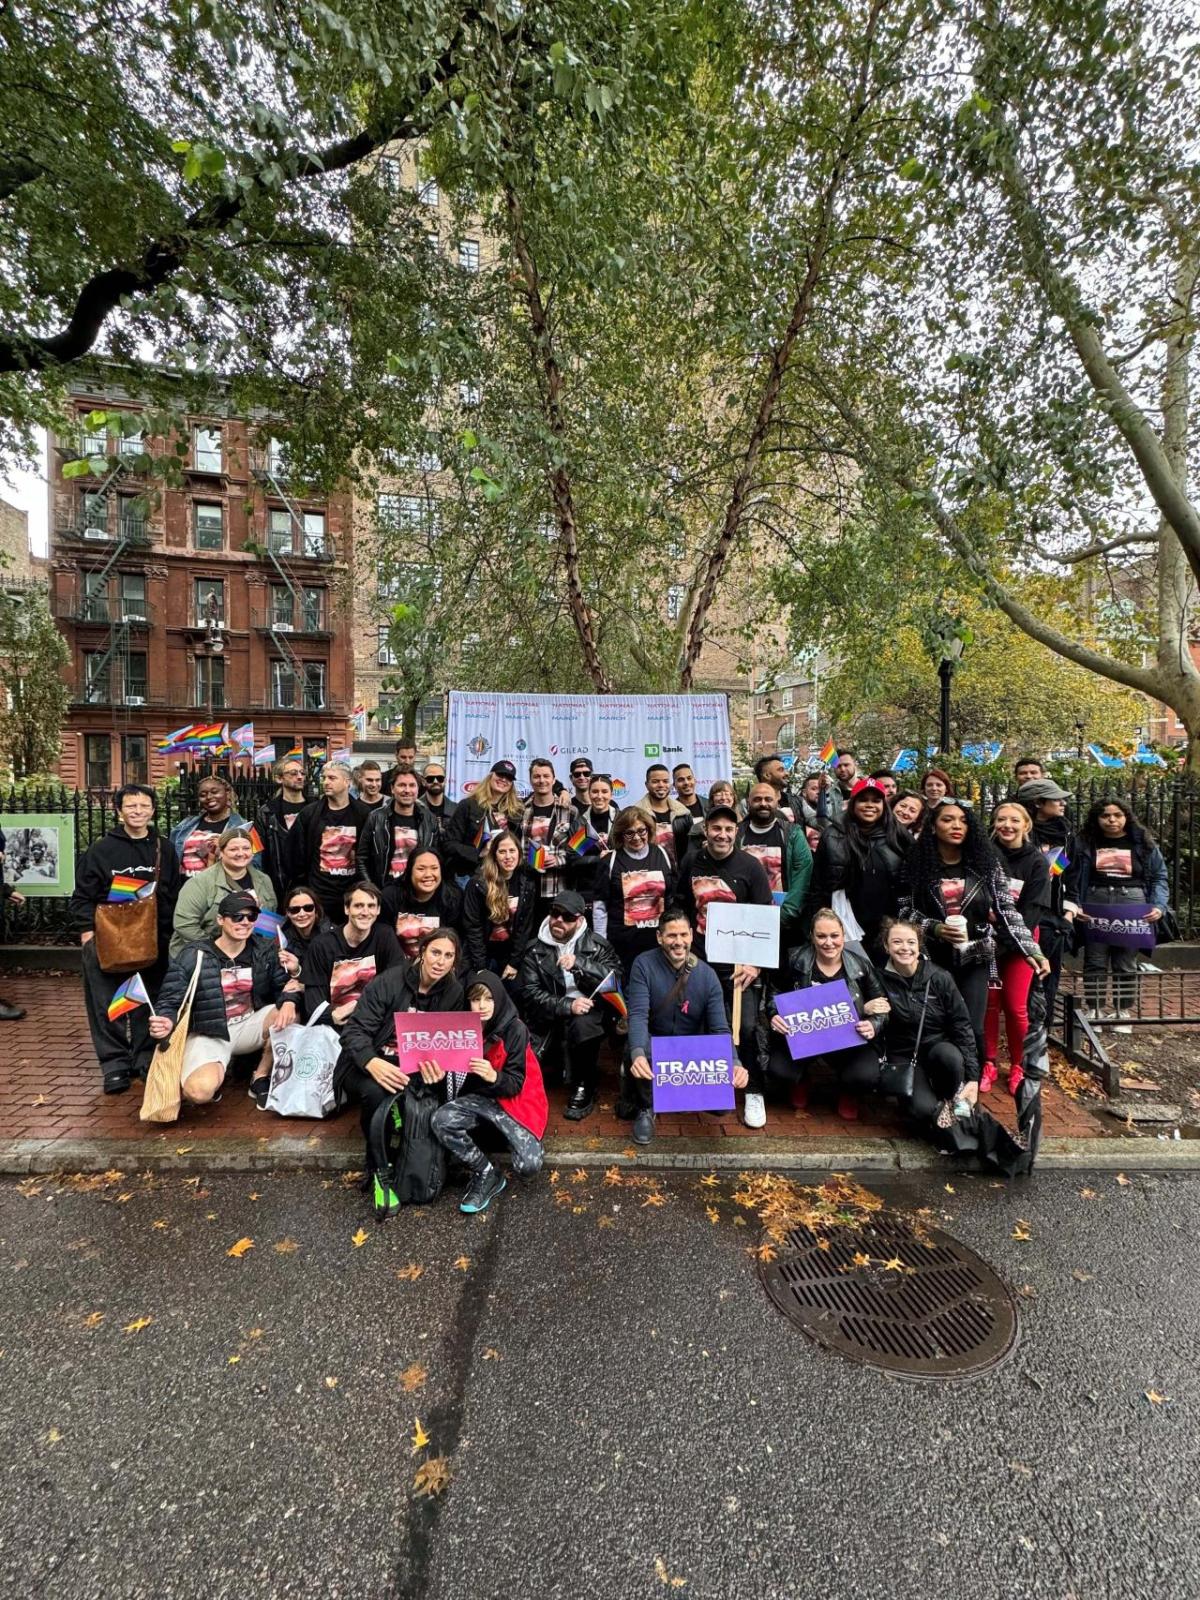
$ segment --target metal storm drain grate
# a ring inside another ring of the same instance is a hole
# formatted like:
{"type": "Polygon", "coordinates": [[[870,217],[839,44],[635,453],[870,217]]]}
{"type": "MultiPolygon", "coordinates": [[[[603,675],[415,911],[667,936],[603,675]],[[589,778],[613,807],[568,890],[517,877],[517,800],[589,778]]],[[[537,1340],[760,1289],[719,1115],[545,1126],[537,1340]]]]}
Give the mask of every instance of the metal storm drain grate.
{"type": "Polygon", "coordinates": [[[964,1378],[995,1368],[1010,1355],[1017,1341],[1016,1307],[1008,1291],[996,1274],[973,1252],[936,1228],[915,1228],[901,1218],[881,1215],[862,1228],[833,1229],[827,1238],[800,1226],[787,1234],[775,1260],[761,1262],[760,1272],[765,1288],[778,1309],[813,1340],[853,1360],[909,1378],[964,1378]]]}

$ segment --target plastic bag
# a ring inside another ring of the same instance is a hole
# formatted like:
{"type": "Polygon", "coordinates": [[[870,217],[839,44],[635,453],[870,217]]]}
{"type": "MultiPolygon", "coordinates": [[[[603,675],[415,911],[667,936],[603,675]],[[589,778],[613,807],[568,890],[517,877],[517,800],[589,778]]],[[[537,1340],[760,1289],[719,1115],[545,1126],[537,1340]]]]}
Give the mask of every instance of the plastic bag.
{"type": "Polygon", "coordinates": [[[328,1005],[322,1004],[306,1024],[294,1024],[270,1032],[273,1063],[266,1108],[284,1117],[320,1119],[330,1115],[337,1100],[333,1089],[333,1078],[341,1047],[339,1035],[332,1027],[319,1025],[317,1020],[328,1005]]]}

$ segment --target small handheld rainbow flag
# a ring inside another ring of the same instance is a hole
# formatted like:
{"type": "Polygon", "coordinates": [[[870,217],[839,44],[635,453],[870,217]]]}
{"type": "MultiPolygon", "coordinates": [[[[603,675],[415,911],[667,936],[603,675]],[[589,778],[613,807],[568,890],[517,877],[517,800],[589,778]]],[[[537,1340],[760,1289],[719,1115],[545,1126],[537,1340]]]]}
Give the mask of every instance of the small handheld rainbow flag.
{"type": "Polygon", "coordinates": [[[594,834],[590,832],[585,824],[581,824],[567,841],[567,847],[577,854],[582,855],[599,848],[599,843],[594,834]]]}
{"type": "Polygon", "coordinates": [[[1070,861],[1065,852],[1065,847],[1059,847],[1050,858],[1049,869],[1051,877],[1061,877],[1070,865],[1070,861]]]}
{"type": "Polygon", "coordinates": [[[247,830],[250,840],[256,852],[261,853],[264,847],[262,838],[255,824],[251,824],[247,830]]]}
{"type": "MultiPolygon", "coordinates": [[[[114,873],[107,897],[108,903],[119,903],[131,901],[140,897],[143,890],[147,888],[146,880],[131,874],[114,873]]],[[[148,886],[153,890],[153,882],[148,886]]]]}
{"type": "Polygon", "coordinates": [[[609,1002],[622,1018],[628,1018],[628,1007],[621,990],[620,983],[616,976],[615,971],[610,971],[593,992],[592,999],[599,998],[609,1002]]]}
{"type": "Polygon", "coordinates": [[[265,908],[259,912],[253,927],[252,932],[265,934],[273,938],[279,936],[285,919],[282,915],[265,908]]]}
{"type": "Polygon", "coordinates": [[[819,753],[819,759],[823,764],[827,764],[837,756],[837,749],[836,742],[831,738],[822,748],[819,753]]]}
{"type": "Polygon", "coordinates": [[[141,975],[135,972],[116,989],[108,1005],[107,1012],[109,1021],[114,1021],[143,1005],[149,1008],[152,1016],[156,1015],[141,975]]]}
{"type": "Polygon", "coordinates": [[[291,748],[284,752],[282,759],[287,760],[303,759],[303,751],[300,743],[293,743],[291,748]]]}
{"type": "Polygon", "coordinates": [[[544,871],[546,867],[546,852],[543,846],[532,844],[527,848],[526,860],[528,865],[538,871],[544,871]]]}
{"type": "Polygon", "coordinates": [[[496,834],[501,831],[493,826],[490,816],[485,816],[476,831],[474,839],[474,848],[479,849],[485,847],[496,834]]]}

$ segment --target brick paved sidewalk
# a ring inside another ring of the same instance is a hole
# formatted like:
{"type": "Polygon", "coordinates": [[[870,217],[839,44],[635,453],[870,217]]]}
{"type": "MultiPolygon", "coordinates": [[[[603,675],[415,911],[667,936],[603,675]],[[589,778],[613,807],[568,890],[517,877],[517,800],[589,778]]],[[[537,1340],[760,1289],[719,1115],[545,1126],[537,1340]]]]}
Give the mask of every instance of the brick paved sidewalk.
{"type": "MultiPolygon", "coordinates": [[[[29,1014],[22,1022],[0,1024],[4,1069],[0,1089],[0,1139],[65,1144],[82,1140],[145,1143],[148,1151],[168,1152],[204,1140],[264,1141],[285,1135],[342,1150],[358,1137],[357,1113],[351,1110],[325,1122],[288,1121],[257,1111],[240,1080],[228,1082],[221,1102],[206,1108],[185,1107],[177,1123],[165,1125],[139,1121],[140,1084],[121,1096],[104,1096],[86,1022],[80,979],[74,974],[26,974],[6,985],[5,993],[19,998],[29,1014]]],[[[907,1137],[908,1130],[889,1101],[869,1101],[859,1122],[847,1123],[838,1118],[830,1100],[815,1091],[812,1108],[805,1113],[770,1105],[765,1136],[798,1141],[852,1137],[856,1144],[907,1137]]],[[[606,1069],[596,1112],[582,1123],[568,1122],[563,1115],[564,1091],[552,1088],[548,1138],[595,1148],[593,1140],[629,1139],[629,1124],[615,1119],[612,1106],[616,1089],[615,1068],[606,1069]]],[[[1044,1132],[1048,1137],[1085,1138],[1112,1137],[1116,1126],[1049,1084],[1044,1095],[1044,1132]]],[[[660,1116],[657,1121],[658,1140],[752,1141],[765,1135],[745,1128],[735,1113],[720,1115],[660,1116]]],[[[985,1100],[989,1111],[1006,1121],[1013,1121],[1013,1103],[1001,1085],[985,1100]]]]}

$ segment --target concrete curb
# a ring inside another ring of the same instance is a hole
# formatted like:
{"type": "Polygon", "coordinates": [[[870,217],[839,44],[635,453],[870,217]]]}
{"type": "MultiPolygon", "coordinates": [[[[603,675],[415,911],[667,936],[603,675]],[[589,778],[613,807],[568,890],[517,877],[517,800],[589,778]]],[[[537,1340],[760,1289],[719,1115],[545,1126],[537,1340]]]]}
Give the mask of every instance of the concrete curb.
{"type": "MultiPolygon", "coordinates": [[[[953,1160],[917,1141],[844,1137],[747,1140],[665,1140],[630,1155],[634,1147],[625,1139],[597,1138],[579,1142],[558,1135],[545,1142],[549,1167],[636,1167],[647,1170],[886,1171],[945,1170],[953,1160]]],[[[208,1138],[183,1147],[161,1148],[142,1140],[0,1140],[0,1175],[61,1172],[135,1171],[349,1171],[361,1166],[362,1146],[359,1138],[309,1141],[307,1137],[285,1136],[264,1140],[208,1138]]],[[[1104,1139],[1046,1138],[1042,1145],[1038,1170],[1200,1170],[1200,1140],[1176,1141],[1119,1137],[1104,1139]]]]}

